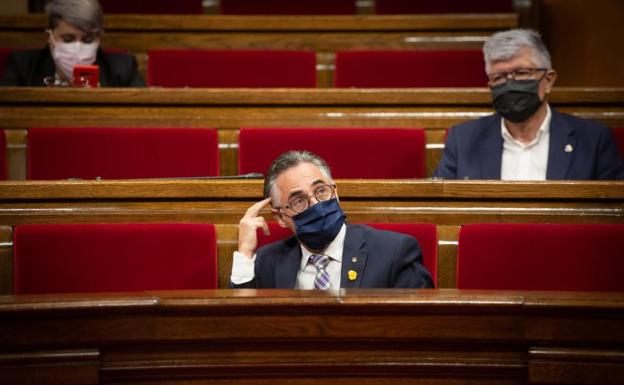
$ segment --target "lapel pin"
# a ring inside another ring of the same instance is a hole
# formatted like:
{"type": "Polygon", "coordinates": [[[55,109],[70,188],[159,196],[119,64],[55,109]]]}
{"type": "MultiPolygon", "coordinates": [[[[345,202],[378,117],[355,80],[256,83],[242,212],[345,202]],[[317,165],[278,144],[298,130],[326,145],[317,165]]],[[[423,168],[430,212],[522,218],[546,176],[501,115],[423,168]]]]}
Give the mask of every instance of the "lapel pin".
{"type": "Polygon", "coordinates": [[[357,272],[353,270],[349,270],[348,273],[348,279],[351,281],[353,281],[357,279],[357,272]]]}
{"type": "Polygon", "coordinates": [[[565,152],[569,152],[568,153],[573,151],[573,146],[571,144],[567,144],[564,149],[565,152]]]}
{"type": "Polygon", "coordinates": [[[356,263],[357,261],[357,257],[352,257],[352,263],[356,263]]]}

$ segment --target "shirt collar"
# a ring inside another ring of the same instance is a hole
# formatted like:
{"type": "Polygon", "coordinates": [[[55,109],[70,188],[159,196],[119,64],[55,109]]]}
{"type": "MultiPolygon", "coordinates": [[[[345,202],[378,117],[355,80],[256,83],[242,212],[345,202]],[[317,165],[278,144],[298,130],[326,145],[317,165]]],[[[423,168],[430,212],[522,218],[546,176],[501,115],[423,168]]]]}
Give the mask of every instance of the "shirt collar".
{"type": "MultiPolygon", "coordinates": [[[[342,262],[342,256],[346,234],[346,224],[343,224],[342,228],[334,239],[329,245],[325,251],[321,254],[329,257],[333,260],[338,262],[342,262]]],[[[302,251],[301,266],[302,271],[307,265],[312,254],[312,253],[300,244],[300,245],[302,251]]]]}
{"type": "Polygon", "coordinates": [[[549,132],[550,123],[551,119],[551,112],[550,108],[548,104],[546,104],[546,115],[538,130],[536,137],[528,144],[524,144],[516,140],[511,134],[506,126],[504,118],[501,118],[501,132],[503,139],[506,143],[514,145],[518,147],[524,148],[528,148],[534,146],[540,139],[544,135],[549,132]]]}

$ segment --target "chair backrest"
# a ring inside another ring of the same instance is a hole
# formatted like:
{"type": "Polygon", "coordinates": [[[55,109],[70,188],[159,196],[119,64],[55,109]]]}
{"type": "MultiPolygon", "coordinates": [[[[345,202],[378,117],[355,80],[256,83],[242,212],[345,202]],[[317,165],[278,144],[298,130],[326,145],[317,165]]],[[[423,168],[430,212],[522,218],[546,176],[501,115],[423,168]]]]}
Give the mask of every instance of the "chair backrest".
{"type": "MultiPolygon", "coordinates": [[[[437,261],[438,237],[436,225],[432,224],[412,223],[365,223],[374,228],[402,233],[415,237],[419,242],[423,256],[424,266],[428,269],[432,276],[435,285],[437,286],[437,261]]],[[[275,222],[268,222],[270,233],[267,237],[262,231],[258,230],[258,247],[293,236],[292,232],[288,229],[280,226],[275,222]]]]}
{"type": "Polygon", "coordinates": [[[356,14],[356,0],[255,0],[220,0],[220,14],[227,14],[250,15],[319,15],[342,14],[356,14]]]}
{"type": "Polygon", "coordinates": [[[311,51],[257,50],[208,50],[186,49],[155,49],[148,51],[148,82],[151,86],[174,87],[316,87],[316,54],[311,51]]]}
{"type": "Polygon", "coordinates": [[[0,180],[7,180],[8,170],[7,147],[6,139],[6,135],[4,130],[0,128],[0,180]]]}
{"type": "Polygon", "coordinates": [[[104,14],[203,14],[203,9],[202,0],[116,0],[99,0],[104,14]]]}
{"type": "Polygon", "coordinates": [[[621,156],[624,160],[624,127],[619,127],[617,128],[612,128],[613,135],[617,144],[621,156]]]}
{"type": "Polygon", "coordinates": [[[14,294],[159,290],[208,289],[217,287],[216,239],[214,225],[206,224],[31,224],[16,226],[14,232],[14,294]]]}
{"type": "Polygon", "coordinates": [[[375,0],[375,12],[378,14],[410,14],[453,13],[508,13],[514,11],[513,0],[417,0],[375,0]]]}
{"type": "Polygon", "coordinates": [[[217,133],[215,129],[192,128],[123,128],[66,127],[62,128],[32,128],[28,130],[28,179],[57,179],[74,178],[91,179],[99,177],[107,179],[211,176],[219,175],[219,155],[217,133]]]}
{"type": "Polygon", "coordinates": [[[401,87],[483,87],[487,84],[487,80],[482,53],[476,50],[451,50],[441,51],[431,50],[387,51],[372,50],[368,51],[341,51],[336,53],[334,79],[335,87],[361,87],[378,88],[401,87]]]}
{"type": "Polygon", "coordinates": [[[461,289],[536,290],[620,291],[624,291],[624,224],[496,224],[471,224],[462,226],[459,233],[457,264],[457,287],[461,289]]]}
{"type": "Polygon", "coordinates": [[[393,128],[241,128],[239,136],[239,172],[243,174],[251,172],[265,173],[274,159],[285,151],[292,150],[308,150],[322,157],[329,164],[334,178],[421,178],[425,176],[425,138],[423,129],[393,128]]]}

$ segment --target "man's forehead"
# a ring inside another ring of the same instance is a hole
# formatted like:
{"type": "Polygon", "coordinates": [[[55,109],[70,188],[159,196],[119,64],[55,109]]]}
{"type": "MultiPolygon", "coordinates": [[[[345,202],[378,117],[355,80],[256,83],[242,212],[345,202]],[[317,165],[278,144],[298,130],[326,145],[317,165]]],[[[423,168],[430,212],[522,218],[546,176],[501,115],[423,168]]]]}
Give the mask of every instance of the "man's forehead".
{"type": "Polygon", "coordinates": [[[289,168],[279,175],[276,181],[278,186],[281,191],[287,193],[293,191],[299,191],[320,183],[327,183],[325,176],[318,167],[310,163],[301,163],[296,166],[289,168]]]}

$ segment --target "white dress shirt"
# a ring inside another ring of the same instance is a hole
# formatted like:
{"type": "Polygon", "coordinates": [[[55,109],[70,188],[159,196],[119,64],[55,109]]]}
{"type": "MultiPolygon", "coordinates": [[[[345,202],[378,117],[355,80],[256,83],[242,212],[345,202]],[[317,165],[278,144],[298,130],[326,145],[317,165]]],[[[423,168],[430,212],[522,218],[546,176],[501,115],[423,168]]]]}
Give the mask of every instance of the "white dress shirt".
{"type": "MultiPolygon", "coordinates": [[[[346,232],[346,224],[344,224],[338,234],[322,254],[331,258],[326,270],[330,277],[330,289],[340,289],[342,264],[342,257],[346,232]]],[[[251,259],[236,250],[234,253],[231,277],[231,282],[235,284],[240,284],[251,281],[255,276],[255,264],[256,254],[251,259]]],[[[312,253],[306,249],[300,244],[302,255],[300,266],[297,273],[295,289],[313,289],[314,280],[316,275],[316,267],[309,260],[312,253]]]]}
{"type": "Polygon", "coordinates": [[[503,146],[501,166],[501,180],[545,180],[547,169],[549,145],[549,132],[551,117],[551,111],[547,104],[547,111],[544,119],[538,130],[536,137],[529,144],[524,144],[513,138],[506,126],[504,119],[501,119],[501,132],[503,139],[503,146]]]}

